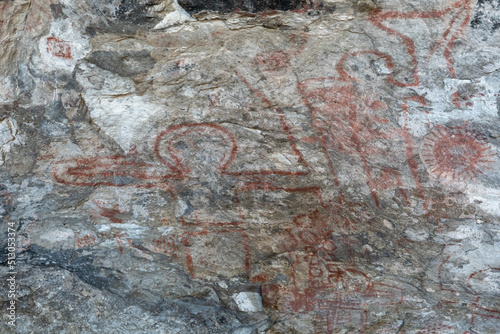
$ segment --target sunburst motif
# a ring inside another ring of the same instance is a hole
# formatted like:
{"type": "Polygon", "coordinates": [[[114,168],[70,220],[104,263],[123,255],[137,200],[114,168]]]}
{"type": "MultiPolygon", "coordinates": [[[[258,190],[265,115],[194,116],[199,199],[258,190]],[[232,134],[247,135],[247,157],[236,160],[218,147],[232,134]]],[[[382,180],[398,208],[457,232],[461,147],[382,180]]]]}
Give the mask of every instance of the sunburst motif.
{"type": "Polygon", "coordinates": [[[481,174],[494,163],[497,155],[490,145],[478,134],[467,130],[464,126],[460,127],[450,128],[439,126],[425,138],[422,144],[420,155],[428,171],[433,175],[438,178],[459,181],[469,180],[474,178],[481,174]]]}

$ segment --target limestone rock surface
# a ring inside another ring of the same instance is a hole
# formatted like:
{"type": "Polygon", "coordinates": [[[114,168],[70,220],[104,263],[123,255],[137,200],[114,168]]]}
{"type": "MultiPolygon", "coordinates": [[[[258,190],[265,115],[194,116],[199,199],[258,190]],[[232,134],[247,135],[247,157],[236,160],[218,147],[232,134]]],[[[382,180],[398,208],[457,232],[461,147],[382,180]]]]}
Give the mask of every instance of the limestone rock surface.
{"type": "Polygon", "coordinates": [[[485,334],[500,332],[500,1],[496,0],[289,0],[209,0],[12,0],[0,2],[0,238],[2,319],[0,333],[209,333],[258,334],[402,333],[485,334]],[[14,225],[16,266],[15,327],[9,324],[9,240],[8,227],[14,225]]]}

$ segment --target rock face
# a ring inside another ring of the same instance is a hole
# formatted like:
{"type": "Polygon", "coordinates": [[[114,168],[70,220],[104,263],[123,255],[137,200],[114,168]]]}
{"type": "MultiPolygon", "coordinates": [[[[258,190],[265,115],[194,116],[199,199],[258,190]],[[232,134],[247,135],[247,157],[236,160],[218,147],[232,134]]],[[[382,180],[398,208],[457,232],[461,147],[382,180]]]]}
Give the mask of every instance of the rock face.
{"type": "Polygon", "coordinates": [[[496,0],[443,0],[421,1],[377,0],[248,1],[146,0],[17,0],[1,2],[0,95],[0,198],[2,261],[1,277],[2,319],[0,333],[232,333],[236,334],[423,333],[499,333],[500,321],[500,2],[496,0]],[[11,287],[11,271],[16,271],[15,297],[8,297],[11,287]],[[11,301],[15,301],[15,323],[9,318],[11,301]],[[15,234],[15,252],[8,250],[15,234]]]}

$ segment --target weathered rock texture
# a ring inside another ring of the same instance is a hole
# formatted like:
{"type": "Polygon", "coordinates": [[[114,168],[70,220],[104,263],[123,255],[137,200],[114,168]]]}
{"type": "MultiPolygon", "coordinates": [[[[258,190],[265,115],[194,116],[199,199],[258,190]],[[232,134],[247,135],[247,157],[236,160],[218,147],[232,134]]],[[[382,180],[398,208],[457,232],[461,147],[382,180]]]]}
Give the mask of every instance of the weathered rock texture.
{"type": "Polygon", "coordinates": [[[15,222],[17,230],[17,327],[7,326],[7,266],[2,267],[3,318],[0,333],[301,333],[499,333],[500,323],[500,36],[500,2],[496,0],[450,0],[410,1],[388,0],[261,1],[135,0],[18,0],[0,2],[0,119],[2,247],[7,248],[7,222],[15,222]]]}

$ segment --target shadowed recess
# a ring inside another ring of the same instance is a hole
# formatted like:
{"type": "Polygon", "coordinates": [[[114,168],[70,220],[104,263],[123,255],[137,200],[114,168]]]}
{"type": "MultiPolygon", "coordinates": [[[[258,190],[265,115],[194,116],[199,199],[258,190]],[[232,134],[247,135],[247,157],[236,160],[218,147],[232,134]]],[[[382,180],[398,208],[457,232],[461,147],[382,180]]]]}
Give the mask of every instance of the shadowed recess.
{"type": "Polygon", "coordinates": [[[213,0],[209,1],[197,0],[179,0],[178,2],[184,9],[190,13],[195,13],[206,10],[207,11],[214,11],[226,13],[238,10],[253,12],[260,12],[272,10],[278,10],[285,11],[303,8],[307,4],[307,0],[213,0]]]}

